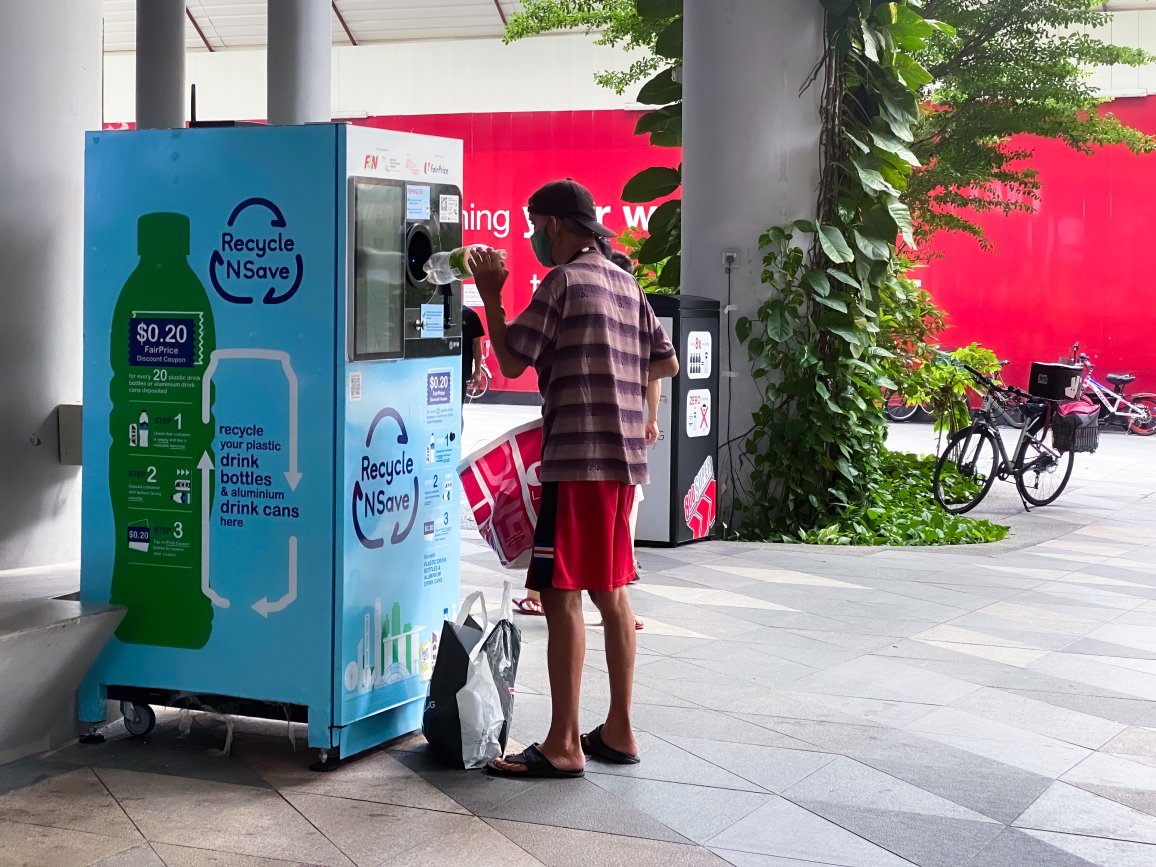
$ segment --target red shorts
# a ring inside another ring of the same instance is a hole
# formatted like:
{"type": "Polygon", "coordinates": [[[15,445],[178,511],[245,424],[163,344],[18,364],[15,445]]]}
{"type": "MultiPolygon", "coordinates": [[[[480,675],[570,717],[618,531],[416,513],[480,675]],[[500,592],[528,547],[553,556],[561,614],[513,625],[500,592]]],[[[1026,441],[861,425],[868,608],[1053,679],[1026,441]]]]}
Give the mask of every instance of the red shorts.
{"type": "Polygon", "coordinates": [[[634,577],[634,559],[629,520],[635,495],[635,486],[611,481],[565,481],[543,483],[532,557],[527,579],[527,588],[536,590],[551,589],[604,592],[627,585],[634,577]]]}

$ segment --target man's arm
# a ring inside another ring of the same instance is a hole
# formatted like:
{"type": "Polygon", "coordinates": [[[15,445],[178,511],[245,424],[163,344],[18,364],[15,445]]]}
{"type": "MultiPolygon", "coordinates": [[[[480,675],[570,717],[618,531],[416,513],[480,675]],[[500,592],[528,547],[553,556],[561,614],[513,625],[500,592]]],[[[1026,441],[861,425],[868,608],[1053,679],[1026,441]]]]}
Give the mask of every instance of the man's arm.
{"type": "MultiPolygon", "coordinates": [[[[659,382],[663,379],[672,378],[677,375],[680,369],[678,360],[676,356],[672,356],[666,359],[651,361],[649,367],[649,383],[652,384],[659,382]]],[[[650,391],[648,386],[648,400],[649,402],[650,391]]]]}
{"type": "Polygon", "coordinates": [[[645,427],[645,440],[648,445],[653,445],[658,439],[661,433],[658,426],[658,411],[662,388],[660,379],[649,381],[646,395],[647,417],[645,427]]]}
{"type": "Polygon", "coordinates": [[[657,419],[658,411],[662,390],[661,379],[653,379],[648,384],[646,400],[648,415],[648,419],[657,419]]]}
{"type": "Polygon", "coordinates": [[[475,378],[481,373],[483,358],[483,341],[481,336],[473,339],[473,352],[472,356],[473,360],[472,374],[475,378]]]}
{"type": "Polygon", "coordinates": [[[515,379],[524,373],[528,365],[514,356],[511,352],[508,345],[506,315],[499,295],[495,298],[483,296],[485,307],[488,331],[494,353],[502,373],[506,378],[515,379]]]}

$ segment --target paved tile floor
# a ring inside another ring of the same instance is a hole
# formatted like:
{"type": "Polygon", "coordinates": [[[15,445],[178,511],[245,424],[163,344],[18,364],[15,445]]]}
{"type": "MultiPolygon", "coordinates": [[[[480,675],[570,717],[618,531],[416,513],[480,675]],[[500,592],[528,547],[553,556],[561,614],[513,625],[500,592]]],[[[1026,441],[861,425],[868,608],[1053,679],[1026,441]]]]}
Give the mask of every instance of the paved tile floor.
{"type": "MultiPolygon", "coordinates": [[[[0,864],[126,867],[205,865],[725,865],[740,867],[884,867],[906,865],[1153,867],[1156,858],[1156,442],[1111,435],[1095,457],[1079,459],[1071,488],[1055,506],[1023,514],[1011,486],[998,485],[985,513],[1011,517],[1016,534],[998,545],[965,548],[844,550],[714,543],[640,553],[646,574],[631,596],[644,619],[635,699],[644,762],[628,769],[591,763],[584,781],[507,781],[441,769],[425,755],[419,736],[393,744],[327,775],[311,774],[299,726],[240,720],[228,756],[221,722],[197,715],[188,734],[170,711],[144,742],[126,737],[118,724],[103,747],[74,746],[0,768],[0,864]]],[[[513,739],[524,744],[542,737],[548,717],[544,622],[520,617],[524,640],[513,739]]],[[[590,615],[583,722],[597,724],[607,701],[602,633],[590,615]]],[[[487,551],[466,533],[463,589],[483,588],[496,599],[504,577],[487,551]]],[[[525,412],[484,408],[471,411],[466,443],[484,440],[525,412]]],[[[930,447],[928,428],[909,425],[892,433],[898,448],[930,447]]]]}

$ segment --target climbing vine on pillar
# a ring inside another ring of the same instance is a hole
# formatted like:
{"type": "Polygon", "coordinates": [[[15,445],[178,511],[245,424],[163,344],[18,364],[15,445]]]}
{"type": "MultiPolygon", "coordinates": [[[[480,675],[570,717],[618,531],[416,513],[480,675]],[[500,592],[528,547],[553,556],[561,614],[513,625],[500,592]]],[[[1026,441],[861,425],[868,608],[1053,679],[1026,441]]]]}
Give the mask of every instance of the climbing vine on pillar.
{"type": "Polygon", "coordinates": [[[923,18],[911,0],[819,0],[826,11],[825,52],[803,88],[821,87],[820,179],[815,218],[769,228],[759,239],[763,256],[762,281],[770,290],[754,316],[736,321],[737,336],[745,345],[763,398],[745,442],[746,486],[739,494],[741,531],[744,536],[828,542],[877,540],[899,542],[894,529],[905,525],[916,538],[926,529],[939,537],[908,541],[977,541],[990,534],[981,522],[953,524],[921,502],[901,503],[908,495],[893,488],[897,476],[921,473],[912,460],[900,460],[886,452],[880,388],[891,385],[891,371],[915,354],[934,329],[934,306],[910,279],[901,246],[914,247],[912,218],[901,198],[917,160],[910,147],[920,108],[920,91],[932,78],[914,57],[935,33],[953,34],[947,25],[923,18]]]}

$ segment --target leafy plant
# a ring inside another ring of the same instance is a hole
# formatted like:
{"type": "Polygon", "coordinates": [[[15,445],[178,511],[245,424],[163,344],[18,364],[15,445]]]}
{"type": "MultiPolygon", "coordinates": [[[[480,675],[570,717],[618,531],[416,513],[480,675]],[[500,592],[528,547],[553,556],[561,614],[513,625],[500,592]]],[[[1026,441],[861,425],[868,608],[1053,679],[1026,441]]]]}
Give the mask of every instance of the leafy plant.
{"type": "Polygon", "coordinates": [[[821,0],[827,11],[826,47],[810,81],[821,86],[821,168],[816,221],[802,220],[767,230],[759,240],[764,253],[762,280],[771,290],[753,318],[736,322],[737,337],[745,344],[764,398],[744,447],[751,467],[741,506],[740,532],[752,537],[803,536],[841,523],[865,502],[879,481],[885,429],[879,404],[880,388],[889,384],[895,343],[910,337],[885,336],[881,322],[908,322],[912,315],[906,306],[915,290],[896,247],[898,237],[913,245],[911,215],[900,199],[917,161],[908,148],[919,113],[918,93],[927,76],[910,52],[925,46],[932,33],[951,28],[922,18],[907,2],[821,0]]]}
{"type": "Polygon", "coordinates": [[[946,354],[946,358],[936,355],[911,368],[905,378],[897,384],[909,403],[926,403],[930,405],[936,430],[952,434],[970,424],[970,397],[974,390],[975,382],[971,374],[959,364],[966,364],[980,372],[994,377],[1001,369],[995,352],[973,343],[946,354]]]}
{"type": "MultiPolygon", "coordinates": [[[[656,294],[674,294],[676,290],[659,285],[659,276],[661,269],[666,263],[665,259],[657,263],[649,264],[636,264],[633,272],[636,279],[645,292],[656,294]]],[[[646,244],[650,237],[647,233],[632,229],[626,229],[617,239],[618,245],[637,263],[640,251],[646,244]]]]}
{"type": "Polygon", "coordinates": [[[839,518],[819,528],[799,531],[797,537],[784,535],[781,541],[845,545],[887,545],[900,546],[980,543],[998,541],[1006,537],[1009,528],[986,520],[967,519],[949,514],[938,505],[932,494],[932,481],[936,458],[884,450],[880,454],[867,500],[844,511],[839,518]]]}

